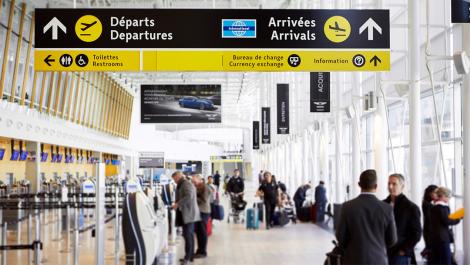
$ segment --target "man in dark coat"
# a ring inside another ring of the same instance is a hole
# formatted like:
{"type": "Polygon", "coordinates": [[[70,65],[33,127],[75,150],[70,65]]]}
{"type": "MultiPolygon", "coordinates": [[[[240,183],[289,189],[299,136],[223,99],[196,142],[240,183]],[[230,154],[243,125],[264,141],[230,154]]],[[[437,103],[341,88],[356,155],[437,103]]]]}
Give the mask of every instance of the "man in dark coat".
{"type": "Polygon", "coordinates": [[[216,175],[215,173],[213,177],[214,183],[214,184],[217,188],[217,192],[219,189],[220,185],[220,181],[221,177],[218,170],[217,172],[216,170],[216,175]]]}
{"type": "Polygon", "coordinates": [[[324,182],[320,181],[318,186],[315,189],[315,202],[317,215],[317,219],[316,221],[320,223],[324,222],[324,218],[326,207],[327,202],[326,189],[324,186],[324,182]]]}
{"type": "Polygon", "coordinates": [[[393,213],[392,207],[376,198],[375,194],[377,189],[377,176],[375,170],[367,170],[361,173],[359,185],[361,188],[361,194],[356,198],[343,204],[340,220],[336,232],[336,236],[340,248],[344,250],[344,255],[342,260],[342,264],[377,264],[388,265],[387,249],[393,246],[397,240],[396,228],[393,213]]]}
{"type": "Polygon", "coordinates": [[[388,257],[390,265],[402,265],[416,264],[414,249],[421,237],[422,231],[420,220],[420,211],[417,205],[408,199],[403,193],[405,182],[404,177],[400,174],[393,174],[389,176],[388,187],[390,195],[383,201],[392,206],[394,214],[397,231],[397,243],[392,247],[388,249],[388,257]]]}

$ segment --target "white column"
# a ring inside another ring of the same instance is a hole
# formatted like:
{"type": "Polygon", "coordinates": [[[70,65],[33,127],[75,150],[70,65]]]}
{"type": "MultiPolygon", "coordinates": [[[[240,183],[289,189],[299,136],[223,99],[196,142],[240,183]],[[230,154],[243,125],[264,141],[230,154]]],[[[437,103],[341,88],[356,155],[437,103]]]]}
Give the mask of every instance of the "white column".
{"type": "Polygon", "coordinates": [[[336,139],[335,148],[335,192],[336,202],[341,204],[344,200],[343,191],[345,188],[343,184],[342,173],[342,130],[341,105],[342,91],[343,91],[342,87],[344,84],[344,73],[337,73],[336,92],[336,99],[335,122],[335,141],[336,139]]]}
{"type": "MultiPolygon", "coordinates": [[[[328,149],[329,135],[328,120],[326,119],[322,121],[321,127],[322,133],[321,131],[320,150],[320,173],[319,180],[322,180],[327,181],[329,177],[329,169],[328,165],[329,161],[328,149]]],[[[326,184],[330,186],[330,183],[326,184]]],[[[317,183],[313,183],[314,185],[317,183]]]]}
{"type": "MultiPolygon", "coordinates": [[[[470,102],[470,75],[466,74],[464,77],[462,85],[463,97],[462,103],[463,107],[462,111],[463,115],[463,152],[464,174],[464,208],[470,209],[470,104],[467,103],[470,102]]],[[[464,243],[463,246],[464,260],[463,264],[470,264],[470,238],[468,235],[470,235],[470,219],[467,215],[467,217],[463,219],[463,234],[468,236],[463,236],[464,243]]],[[[470,24],[462,24],[462,45],[467,54],[470,54],[470,24]]]]}
{"type": "MultiPolygon", "coordinates": [[[[374,127],[374,143],[375,169],[377,173],[378,181],[378,187],[377,194],[378,198],[383,199],[386,197],[387,193],[388,168],[387,143],[387,135],[388,133],[386,123],[386,116],[385,103],[382,94],[378,97],[377,108],[375,112],[374,127]]],[[[380,80],[377,76],[378,81],[376,82],[376,86],[380,86],[380,80]]],[[[380,91],[378,87],[376,91],[380,91]]]]}
{"type": "Polygon", "coordinates": [[[360,78],[359,73],[353,73],[353,91],[352,93],[353,97],[352,101],[355,107],[354,116],[351,121],[352,137],[352,172],[351,197],[355,197],[359,194],[360,190],[357,184],[361,171],[361,145],[360,147],[361,132],[360,123],[361,125],[362,103],[361,105],[362,100],[358,97],[362,97],[362,88],[360,82],[360,78]]]}
{"type": "Polygon", "coordinates": [[[422,187],[422,158],[421,135],[421,112],[420,89],[420,45],[420,1],[412,0],[408,0],[409,35],[409,44],[410,82],[409,105],[410,141],[410,159],[409,164],[410,192],[412,201],[418,204],[421,200],[422,187]]]}

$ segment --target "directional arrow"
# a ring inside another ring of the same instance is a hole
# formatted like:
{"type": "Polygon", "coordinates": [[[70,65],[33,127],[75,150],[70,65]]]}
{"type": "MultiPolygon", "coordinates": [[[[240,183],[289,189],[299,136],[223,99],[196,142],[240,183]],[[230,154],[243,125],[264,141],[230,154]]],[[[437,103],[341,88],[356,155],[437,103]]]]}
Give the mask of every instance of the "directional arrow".
{"type": "Polygon", "coordinates": [[[48,55],[44,60],[44,62],[49,66],[53,66],[49,63],[51,62],[55,62],[55,59],[51,59],[51,57],[50,59],[51,55],[48,55]]]}
{"type": "Polygon", "coordinates": [[[375,67],[376,65],[377,67],[377,62],[381,63],[381,61],[379,57],[376,56],[378,55],[374,55],[370,61],[371,64],[373,62],[375,67]]]}
{"type": "Polygon", "coordinates": [[[382,28],[371,18],[370,18],[360,27],[359,32],[359,34],[362,34],[367,28],[368,34],[368,40],[374,40],[374,30],[375,28],[380,35],[382,34],[382,28]]]}
{"type": "Polygon", "coordinates": [[[53,40],[57,40],[58,38],[58,31],[59,27],[65,34],[67,31],[67,30],[64,24],[55,17],[43,28],[43,33],[46,33],[51,27],[52,29],[52,38],[53,40]]]}

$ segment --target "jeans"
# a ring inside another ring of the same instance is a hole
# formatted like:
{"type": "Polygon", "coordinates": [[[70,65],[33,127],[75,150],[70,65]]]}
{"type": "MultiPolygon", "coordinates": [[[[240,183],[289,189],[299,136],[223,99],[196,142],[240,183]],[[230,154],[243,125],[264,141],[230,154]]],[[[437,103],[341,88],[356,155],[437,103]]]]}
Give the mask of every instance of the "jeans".
{"type": "Polygon", "coordinates": [[[266,228],[269,228],[267,227],[272,226],[272,221],[276,205],[276,203],[275,202],[265,201],[266,217],[266,228]]]}
{"type": "Polygon", "coordinates": [[[194,223],[188,223],[183,225],[183,236],[185,243],[185,254],[184,259],[189,261],[193,259],[194,251],[194,223]]]}
{"type": "Polygon", "coordinates": [[[404,256],[396,255],[391,258],[390,261],[389,265],[410,265],[410,257],[406,256],[404,256]]]}
{"type": "Polygon", "coordinates": [[[326,203],[317,203],[316,208],[317,206],[317,217],[316,221],[320,223],[322,223],[324,222],[324,218],[325,214],[326,203]]]}
{"type": "Polygon", "coordinates": [[[198,247],[196,253],[196,254],[207,255],[207,247],[208,239],[207,230],[207,226],[210,215],[209,213],[204,213],[200,213],[201,217],[201,221],[195,223],[195,231],[197,239],[198,247]]]}
{"type": "Polygon", "coordinates": [[[431,243],[430,250],[431,250],[430,254],[427,265],[451,265],[452,263],[452,256],[449,243],[431,243]]]}

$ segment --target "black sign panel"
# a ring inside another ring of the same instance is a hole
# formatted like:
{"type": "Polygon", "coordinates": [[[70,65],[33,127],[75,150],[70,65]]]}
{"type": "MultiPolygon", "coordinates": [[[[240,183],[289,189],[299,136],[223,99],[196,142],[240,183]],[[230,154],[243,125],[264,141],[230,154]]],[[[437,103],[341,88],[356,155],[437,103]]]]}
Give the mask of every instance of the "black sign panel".
{"type": "Polygon", "coordinates": [[[209,48],[323,48],[327,49],[344,48],[390,49],[390,33],[389,10],[326,10],[236,9],[35,9],[35,48],[209,48]]]}
{"type": "Polygon", "coordinates": [[[452,0],[452,23],[470,23],[470,1],[466,0],[452,0]]]}
{"type": "Polygon", "coordinates": [[[310,75],[310,112],[330,112],[330,72],[311,72],[310,75]]]}
{"type": "Polygon", "coordinates": [[[280,134],[289,134],[289,85],[287,84],[277,84],[277,133],[280,134]]]}
{"type": "Polygon", "coordinates": [[[260,147],[260,142],[259,144],[260,138],[260,134],[259,130],[260,128],[259,121],[253,121],[253,148],[254,150],[258,150],[260,147]]]}
{"type": "Polygon", "coordinates": [[[221,123],[221,85],[141,85],[141,123],[221,123]]]}
{"type": "Polygon", "coordinates": [[[262,127],[262,144],[270,144],[271,137],[271,133],[270,114],[270,108],[268,107],[263,107],[261,113],[262,111],[262,121],[261,119],[262,127]]]}

